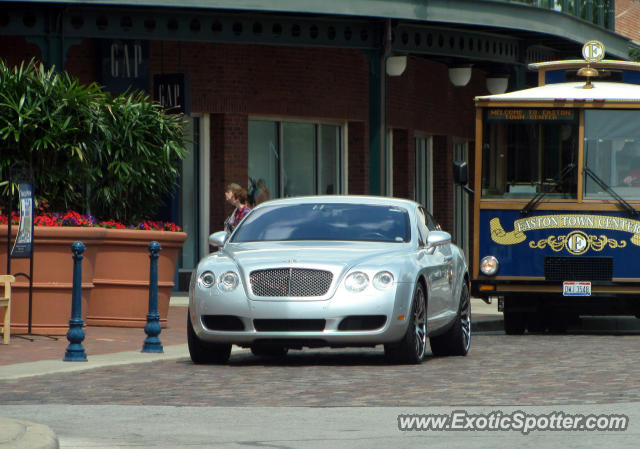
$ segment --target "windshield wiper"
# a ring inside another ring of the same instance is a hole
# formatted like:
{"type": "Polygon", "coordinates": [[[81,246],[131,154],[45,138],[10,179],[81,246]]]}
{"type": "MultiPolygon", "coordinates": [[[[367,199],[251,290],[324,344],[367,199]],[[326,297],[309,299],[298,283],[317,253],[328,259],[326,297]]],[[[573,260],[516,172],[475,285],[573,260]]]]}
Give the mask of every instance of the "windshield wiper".
{"type": "Polygon", "coordinates": [[[595,173],[589,167],[585,166],[583,172],[589,176],[606,192],[617,201],[619,205],[627,212],[631,218],[637,217],[638,213],[633,206],[626,201],[609,186],[595,173]]]}
{"type": "MultiPolygon", "coordinates": [[[[530,213],[542,199],[546,194],[547,192],[540,191],[523,207],[524,208],[520,211],[521,215],[526,215],[530,213]]],[[[575,169],[576,165],[572,163],[570,163],[562,169],[562,170],[553,180],[554,185],[559,184],[565,178],[575,169]]]]}

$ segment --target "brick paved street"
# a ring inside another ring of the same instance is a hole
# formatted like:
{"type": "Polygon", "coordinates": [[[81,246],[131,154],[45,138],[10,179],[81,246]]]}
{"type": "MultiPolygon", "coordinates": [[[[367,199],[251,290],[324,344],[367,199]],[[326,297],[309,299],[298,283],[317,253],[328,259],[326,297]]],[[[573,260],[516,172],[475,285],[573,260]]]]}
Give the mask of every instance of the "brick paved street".
{"type": "Polygon", "coordinates": [[[593,404],[640,401],[640,346],[637,335],[475,335],[469,357],[429,358],[420,366],[395,366],[385,364],[381,349],[309,350],[303,352],[293,351],[284,361],[267,361],[256,358],[248,352],[234,353],[228,366],[196,366],[188,359],[109,367],[77,373],[54,374],[22,379],[0,381],[0,396],[3,404],[32,404],[36,403],[231,406],[409,406],[593,404]]]}

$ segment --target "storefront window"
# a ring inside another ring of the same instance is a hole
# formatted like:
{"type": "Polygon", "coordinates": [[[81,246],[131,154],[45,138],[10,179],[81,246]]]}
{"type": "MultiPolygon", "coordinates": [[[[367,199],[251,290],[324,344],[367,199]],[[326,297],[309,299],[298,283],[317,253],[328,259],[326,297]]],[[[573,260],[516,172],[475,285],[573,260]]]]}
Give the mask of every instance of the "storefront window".
{"type": "Polygon", "coordinates": [[[260,199],[264,200],[280,196],[279,183],[279,147],[278,126],[277,122],[269,121],[249,120],[249,134],[248,148],[249,152],[248,171],[253,184],[251,187],[253,191],[260,190],[260,199]]]}
{"type": "Polygon", "coordinates": [[[433,175],[432,164],[432,160],[431,139],[428,137],[415,137],[415,182],[414,199],[419,203],[423,205],[427,211],[433,212],[432,203],[433,175]]]}
{"type": "Polygon", "coordinates": [[[339,193],[340,179],[341,174],[339,157],[341,145],[341,127],[334,125],[320,125],[320,138],[318,167],[319,175],[319,194],[334,194],[339,193]]]}
{"type": "Polygon", "coordinates": [[[316,128],[314,124],[291,123],[286,122],[282,124],[283,136],[283,144],[281,153],[283,154],[283,192],[285,197],[308,195],[315,193],[315,174],[314,165],[316,143],[315,132],[316,128]]]}
{"type": "Polygon", "coordinates": [[[323,194],[335,194],[342,193],[342,126],[308,122],[283,122],[263,120],[249,120],[249,167],[250,187],[258,203],[259,197],[264,199],[264,188],[268,189],[270,198],[323,194]]]}

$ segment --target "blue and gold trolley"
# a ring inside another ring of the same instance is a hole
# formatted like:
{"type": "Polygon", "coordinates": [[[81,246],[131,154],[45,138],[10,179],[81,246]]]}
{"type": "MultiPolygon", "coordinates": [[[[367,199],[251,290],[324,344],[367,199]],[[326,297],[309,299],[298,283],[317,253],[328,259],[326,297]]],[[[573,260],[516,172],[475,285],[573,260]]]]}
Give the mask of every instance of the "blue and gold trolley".
{"type": "Polygon", "coordinates": [[[580,315],[640,315],[640,63],[604,60],[604,46],[592,40],[583,47],[584,60],[559,61],[533,64],[529,67],[538,71],[539,87],[501,94],[477,97],[474,215],[473,274],[473,294],[485,299],[498,298],[507,334],[518,334],[526,331],[563,330],[570,320],[580,315]]]}

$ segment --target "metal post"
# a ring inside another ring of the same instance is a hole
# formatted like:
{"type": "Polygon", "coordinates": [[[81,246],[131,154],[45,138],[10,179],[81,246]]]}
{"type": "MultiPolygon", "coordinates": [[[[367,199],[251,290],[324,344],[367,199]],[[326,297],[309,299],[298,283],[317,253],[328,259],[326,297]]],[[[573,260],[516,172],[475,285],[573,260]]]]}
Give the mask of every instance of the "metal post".
{"type": "Polygon", "coordinates": [[[74,264],[73,273],[72,302],[72,315],[69,324],[69,329],[67,333],[67,338],[70,343],[66,350],[64,361],[87,361],[86,353],[82,343],[85,337],[81,315],[82,311],[82,294],[81,290],[82,276],[82,262],[83,256],[82,254],[85,250],[85,245],[81,242],[77,241],[72,244],[71,249],[73,253],[74,264]]]}
{"type": "Polygon", "coordinates": [[[594,21],[593,0],[586,0],[584,5],[585,11],[585,19],[587,22],[594,23],[594,21]]]}
{"type": "Polygon", "coordinates": [[[615,16],[616,18],[615,9],[615,0],[609,0],[607,3],[607,9],[606,13],[607,17],[607,21],[606,28],[612,31],[615,31],[615,16]]]}
{"type": "Polygon", "coordinates": [[[158,303],[158,252],[162,250],[161,245],[156,241],[152,241],[148,246],[150,262],[149,304],[149,312],[147,315],[147,323],[144,330],[147,335],[141,352],[156,353],[163,353],[163,346],[158,336],[161,331],[161,326],[159,322],[158,303]]]}

